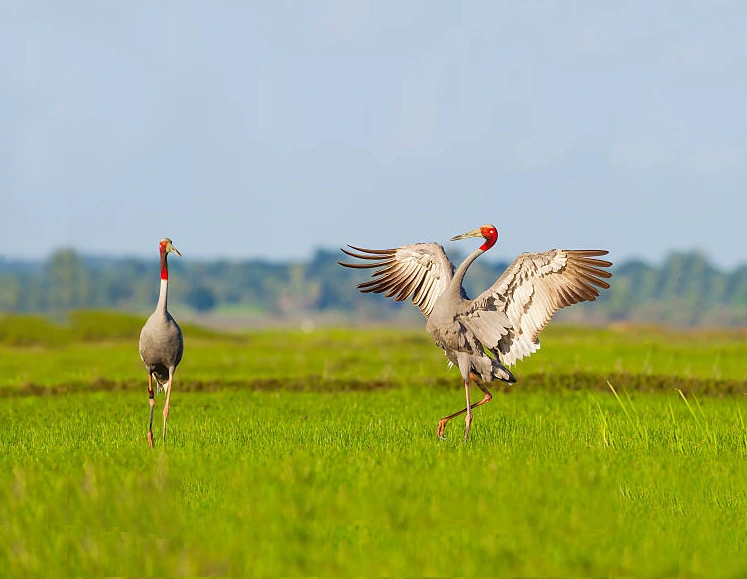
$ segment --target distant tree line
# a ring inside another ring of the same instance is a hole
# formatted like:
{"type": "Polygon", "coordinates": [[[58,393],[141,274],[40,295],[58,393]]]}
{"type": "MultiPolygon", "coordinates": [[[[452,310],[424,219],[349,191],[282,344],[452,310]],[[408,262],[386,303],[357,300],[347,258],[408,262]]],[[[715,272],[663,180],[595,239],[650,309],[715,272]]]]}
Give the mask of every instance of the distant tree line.
{"type": "MultiPolygon", "coordinates": [[[[407,302],[401,303],[378,296],[360,294],[354,286],[367,277],[365,272],[343,268],[336,263],[342,256],[338,251],[318,250],[309,261],[301,262],[239,261],[217,260],[211,261],[171,260],[172,282],[170,289],[171,310],[181,308],[196,316],[211,312],[256,312],[270,317],[291,319],[334,312],[339,318],[365,321],[418,320],[419,312],[407,302]]],[[[570,308],[560,313],[564,319],[581,323],[619,321],[668,324],[678,326],[747,326],[747,264],[726,272],[716,269],[700,252],[672,253],[659,267],[636,260],[615,265],[611,290],[603,293],[598,302],[570,308]]],[[[153,309],[158,291],[158,264],[151,259],[115,259],[86,256],[68,249],[61,249],[42,262],[0,260],[0,311],[54,313],[77,309],[114,309],[142,313],[153,309]]],[[[490,285],[502,272],[508,264],[481,260],[472,265],[465,282],[467,292],[474,296],[490,285]]]]}

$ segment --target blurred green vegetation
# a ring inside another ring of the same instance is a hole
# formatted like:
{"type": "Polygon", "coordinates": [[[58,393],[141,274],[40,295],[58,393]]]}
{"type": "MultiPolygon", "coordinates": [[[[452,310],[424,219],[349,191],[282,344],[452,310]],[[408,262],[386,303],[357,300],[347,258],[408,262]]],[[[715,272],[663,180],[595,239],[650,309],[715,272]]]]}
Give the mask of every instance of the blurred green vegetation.
{"type": "MultiPolygon", "coordinates": [[[[70,310],[62,318],[33,315],[0,314],[0,346],[38,346],[51,347],[68,345],[75,342],[120,341],[137,340],[145,319],[141,316],[111,311],[83,310],[70,310]]],[[[193,324],[179,324],[194,337],[218,337],[218,333],[193,324]]]]}
{"type": "MultiPolygon", "coordinates": [[[[424,329],[381,327],[362,328],[270,329],[239,332],[217,332],[184,323],[185,355],[176,375],[177,389],[190,390],[250,389],[265,390],[322,390],[327,391],[403,387],[444,388],[459,387],[458,371],[447,369],[445,357],[424,329]]],[[[734,394],[747,392],[747,331],[738,329],[676,331],[653,327],[618,325],[605,328],[576,327],[558,323],[550,325],[541,335],[542,349],[513,368],[520,382],[514,386],[494,384],[494,388],[607,389],[606,381],[613,381],[633,390],[661,390],[679,388],[701,394],[734,394]]],[[[112,312],[74,311],[62,322],[33,316],[7,315],[0,317],[0,394],[140,388],[146,379],[137,350],[138,335],[145,318],[112,312]]]]}
{"type": "MultiPolygon", "coordinates": [[[[229,319],[240,317],[265,326],[308,318],[409,323],[421,322],[419,311],[407,302],[399,303],[378,295],[360,294],[355,287],[369,273],[340,267],[336,262],[345,257],[340,251],[319,250],[306,262],[230,261],[193,261],[188,258],[170,260],[172,272],[170,299],[174,307],[195,316],[219,315],[229,319]]],[[[671,254],[661,265],[656,266],[639,261],[615,263],[611,289],[592,304],[580,304],[560,312],[559,317],[574,323],[621,321],[640,323],[662,323],[679,327],[701,326],[747,327],[747,264],[728,271],[720,271],[698,252],[671,254]]],[[[64,248],[43,262],[17,262],[0,260],[0,311],[63,315],[69,309],[107,309],[143,313],[152,309],[158,290],[157,260],[89,257],[64,248]]],[[[508,264],[486,258],[473,263],[465,280],[467,294],[474,296],[486,289],[499,277],[508,264]]],[[[458,263],[462,256],[453,251],[454,262],[458,263]]]]}

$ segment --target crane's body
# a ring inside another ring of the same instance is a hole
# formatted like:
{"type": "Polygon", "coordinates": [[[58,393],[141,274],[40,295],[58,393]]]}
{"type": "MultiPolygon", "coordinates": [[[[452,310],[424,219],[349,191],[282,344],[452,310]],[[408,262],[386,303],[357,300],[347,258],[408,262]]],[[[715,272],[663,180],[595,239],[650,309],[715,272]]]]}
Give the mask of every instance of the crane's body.
{"type": "MultiPolygon", "coordinates": [[[[181,329],[170,313],[166,310],[157,309],[147,320],[141,332],[139,346],[140,354],[147,371],[155,378],[159,388],[167,386],[169,382],[169,369],[176,369],[183,355],[183,341],[181,329]]],[[[161,290],[163,294],[166,290],[161,290]]]]}
{"type": "Polygon", "coordinates": [[[525,253],[518,257],[492,286],[474,299],[468,299],[462,287],[464,275],[471,264],[497,242],[498,234],[494,226],[488,225],[455,237],[451,241],[473,237],[483,237],[485,242],[465,259],[455,271],[442,247],[435,243],[414,244],[386,250],[371,250],[350,246],[356,253],[343,249],[344,253],[369,263],[339,263],[347,267],[375,269],[371,280],[358,285],[362,292],[383,293],[400,301],[410,297],[427,319],[426,327],[437,345],[443,349],[449,362],[459,368],[466,391],[467,408],[441,419],[437,429],[438,438],[443,438],[445,426],[451,418],[466,413],[466,423],[464,437],[468,437],[473,408],[490,401],[492,396],[484,384],[497,380],[513,383],[515,379],[508,367],[539,349],[538,335],[560,308],[582,301],[593,301],[599,294],[598,288],[609,288],[609,284],[602,279],[612,277],[605,269],[613,264],[595,258],[608,253],[602,250],[552,250],[542,253],[525,253]],[[470,405],[469,389],[471,379],[484,393],[483,400],[470,405]]]}
{"type": "MultiPolygon", "coordinates": [[[[426,328],[433,338],[435,343],[443,349],[450,363],[459,368],[463,376],[468,376],[473,371],[485,384],[499,378],[510,383],[515,381],[513,376],[498,360],[487,355],[482,344],[463,322],[470,309],[473,301],[467,298],[462,286],[462,282],[468,267],[484,251],[479,249],[466,258],[454,275],[443,293],[436,298],[431,314],[427,318],[426,328]]],[[[496,310],[490,314],[497,328],[506,327],[509,323],[507,316],[502,312],[496,310]]]]}
{"type": "Polygon", "coordinates": [[[168,267],[167,254],[172,252],[181,257],[170,239],[165,238],[160,241],[160,259],[161,277],[159,297],[155,310],[147,320],[140,333],[139,346],[140,356],[148,373],[148,388],[150,407],[150,419],[148,433],[149,446],[153,447],[152,423],[155,402],[153,388],[153,381],[155,378],[158,393],[163,388],[166,392],[166,400],[163,412],[163,441],[166,436],[166,426],[174,373],[183,356],[183,339],[181,329],[168,310],[168,267]]]}

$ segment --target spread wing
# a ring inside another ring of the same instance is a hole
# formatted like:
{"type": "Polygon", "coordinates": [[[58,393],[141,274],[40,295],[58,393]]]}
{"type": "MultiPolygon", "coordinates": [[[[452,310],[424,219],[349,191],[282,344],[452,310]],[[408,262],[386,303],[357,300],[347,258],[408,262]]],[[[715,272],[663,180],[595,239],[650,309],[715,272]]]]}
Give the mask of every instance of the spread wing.
{"type": "Polygon", "coordinates": [[[612,274],[604,269],[613,265],[609,261],[594,259],[609,253],[603,250],[559,250],[555,249],[542,253],[525,253],[519,256],[493,285],[474,300],[464,315],[470,318],[501,321],[507,318],[508,324],[503,328],[501,323],[490,324],[496,328],[480,341],[497,355],[502,363],[508,366],[538,350],[540,346],[538,335],[557,311],[564,307],[583,301],[594,301],[599,295],[599,288],[607,289],[611,286],[603,279],[610,278],[612,274]]]}
{"type": "Polygon", "coordinates": [[[426,319],[430,314],[436,300],[446,288],[452,278],[454,269],[447,257],[442,246],[436,243],[418,243],[387,250],[372,250],[351,246],[347,246],[360,253],[342,249],[344,253],[352,257],[368,261],[370,263],[349,263],[337,262],[346,267],[375,269],[371,280],[357,285],[361,292],[386,293],[386,297],[396,296],[396,301],[401,301],[411,296],[414,304],[418,306],[426,319]]]}

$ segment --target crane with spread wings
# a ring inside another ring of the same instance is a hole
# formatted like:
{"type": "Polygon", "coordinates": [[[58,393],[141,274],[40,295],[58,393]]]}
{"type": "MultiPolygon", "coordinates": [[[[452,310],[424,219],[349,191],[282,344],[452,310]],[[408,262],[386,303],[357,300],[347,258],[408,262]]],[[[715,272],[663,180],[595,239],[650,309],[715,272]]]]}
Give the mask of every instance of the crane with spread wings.
{"type": "Polygon", "coordinates": [[[516,379],[508,368],[522,358],[536,352],[540,346],[538,335],[559,309],[579,302],[595,300],[599,295],[599,288],[608,289],[609,285],[605,280],[613,275],[605,269],[613,263],[597,258],[608,254],[606,250],[552,250],[541,253],[524,253],[514,260],[493,285],[474,299],[469,299],[461,285],[466,271],[477,258],[495,245],[499,234],[493,225],[487,225],[454,237],[451,241],[481,236],[486,241],[455,269],[441,245],[434,243],[420,243],[382,250],[366,249],[349,245],[350,250],[342,249],[345,254],[365,261],[356,263],[337,262],[346,267],[374,269],[371,280],[357,285],[361,292],[383,293],[400,301],[410,297],[427,319],[426,327],[437,345],[443,349],[450,363],[459,368],[466,392],[466,408],[443,418],[438,422],[437,437],[443,438],[446,425],[452,418],[466,413],[464,439],[468,438],[472,416],[472,409],[490,401],[493,397],[485,385],[495,380],[513,383],[516,379]],[[470,398],[470,381],[474,381],[484,394],[481,400],[471,405],[470,398]]]}

